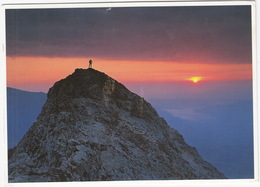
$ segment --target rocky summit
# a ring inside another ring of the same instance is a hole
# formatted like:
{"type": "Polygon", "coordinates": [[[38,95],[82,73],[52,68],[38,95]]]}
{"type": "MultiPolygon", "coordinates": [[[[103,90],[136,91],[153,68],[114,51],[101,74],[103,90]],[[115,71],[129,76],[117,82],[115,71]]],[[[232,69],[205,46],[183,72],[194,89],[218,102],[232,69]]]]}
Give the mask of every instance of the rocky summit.
{"type": "Polygon", "coordinates": [[[76,69],[74,73],[55,83],[53,87],[49,89],[48,98],[37,120],[31,127],[15,148],[9,150],[9,182],[38,182],[81,181],[124,180],[164,180],[187,179],[222,179],[226,177],[200,156],[195,148],[186,144],[182,135],[168,125],[164,119],[160,117],[152,106],[141,97],[129,91],[126,87],[102,72],[90,68],[88,69],[76,69]]]}

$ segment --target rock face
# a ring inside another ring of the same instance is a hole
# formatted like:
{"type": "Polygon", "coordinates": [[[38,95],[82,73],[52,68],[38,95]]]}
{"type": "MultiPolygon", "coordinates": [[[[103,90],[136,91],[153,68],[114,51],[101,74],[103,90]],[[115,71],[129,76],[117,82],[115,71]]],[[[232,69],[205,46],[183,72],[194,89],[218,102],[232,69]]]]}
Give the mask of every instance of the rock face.
{"type": "Polygon", "coordinates": [[[182,136],[175,130],[169,127],[165,120],[159,116],[153,107],[142,98],[131,92],[121,84],[105,74],[90,68],[91,69],[76,69],[72,75],[55,83],[48,93],[48,98],[37,120],[15,148],[9,151],[9,182],[81,181],[114,180],[148,180],[193,179],[219,179],[226,177],[210,164],[201,158],[196,149],[186,144],[182,136]]]}

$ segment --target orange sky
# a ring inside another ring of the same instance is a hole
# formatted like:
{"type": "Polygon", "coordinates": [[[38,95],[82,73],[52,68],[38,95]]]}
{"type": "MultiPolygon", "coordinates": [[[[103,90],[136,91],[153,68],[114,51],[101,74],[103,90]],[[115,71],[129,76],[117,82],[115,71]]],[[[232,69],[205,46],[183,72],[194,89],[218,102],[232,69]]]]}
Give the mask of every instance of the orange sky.
{"type": "MultiPolygon", "coordinates": [[[[145,61],[111,61],[99,59],[93,59],[93,68],[106,73],[120,82],[163,82],[184,81],[188,81],[192,77],[202,77],[202,81],[231,80],[236,80],[251,79],[252,73],[252,69],[251,64],[216,64],[194,63],[163,62],[155,61],[151,62],[145,61]]],[[[37,87],[38,91],[46,91],[57,81],[65,77],[74,72],[74,69],[79,68],[88,68],[88,58],[59,58],[37,57],[7,57],[7,86],[28,90],[26,87],[37,87]]]]}

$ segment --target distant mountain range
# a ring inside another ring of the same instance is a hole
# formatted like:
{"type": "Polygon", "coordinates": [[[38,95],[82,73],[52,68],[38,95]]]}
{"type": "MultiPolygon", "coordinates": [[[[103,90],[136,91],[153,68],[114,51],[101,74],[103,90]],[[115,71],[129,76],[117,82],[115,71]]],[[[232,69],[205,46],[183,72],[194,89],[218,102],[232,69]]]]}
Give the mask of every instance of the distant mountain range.
{"type": "Polygon", "coordinates": [[[7,88],[7,109],[8,131],[8,148],[13,148],[21,139],[28,130],[31,125],[36,121],[37,117],[39,114],[43,105],[46,100],[46,94],[44,93],[40,93],[24,91],[12,88],[7,88]]]}

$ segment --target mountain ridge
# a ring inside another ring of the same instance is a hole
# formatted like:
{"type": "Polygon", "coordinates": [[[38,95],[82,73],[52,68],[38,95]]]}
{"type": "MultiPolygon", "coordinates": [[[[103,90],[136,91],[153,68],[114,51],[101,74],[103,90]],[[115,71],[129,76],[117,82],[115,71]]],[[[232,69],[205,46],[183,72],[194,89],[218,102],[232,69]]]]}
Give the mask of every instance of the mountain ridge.
{"type": "Polygon", "coordinates": [[[54,84],[47,94],[47,99],[37,120],[32,126],[10,155],[9,164],[9,182],[56,181],[127,180],[166,179],[222,179],[226,177],[209,163],[202,159],[195,148],[186,144],[182,136],[168,125],[164,119],[160,117],[154,108],[142,98],[131,92],[123,85],[105,74],[93,69],[76,69],[74,73],[54,84]]]}

